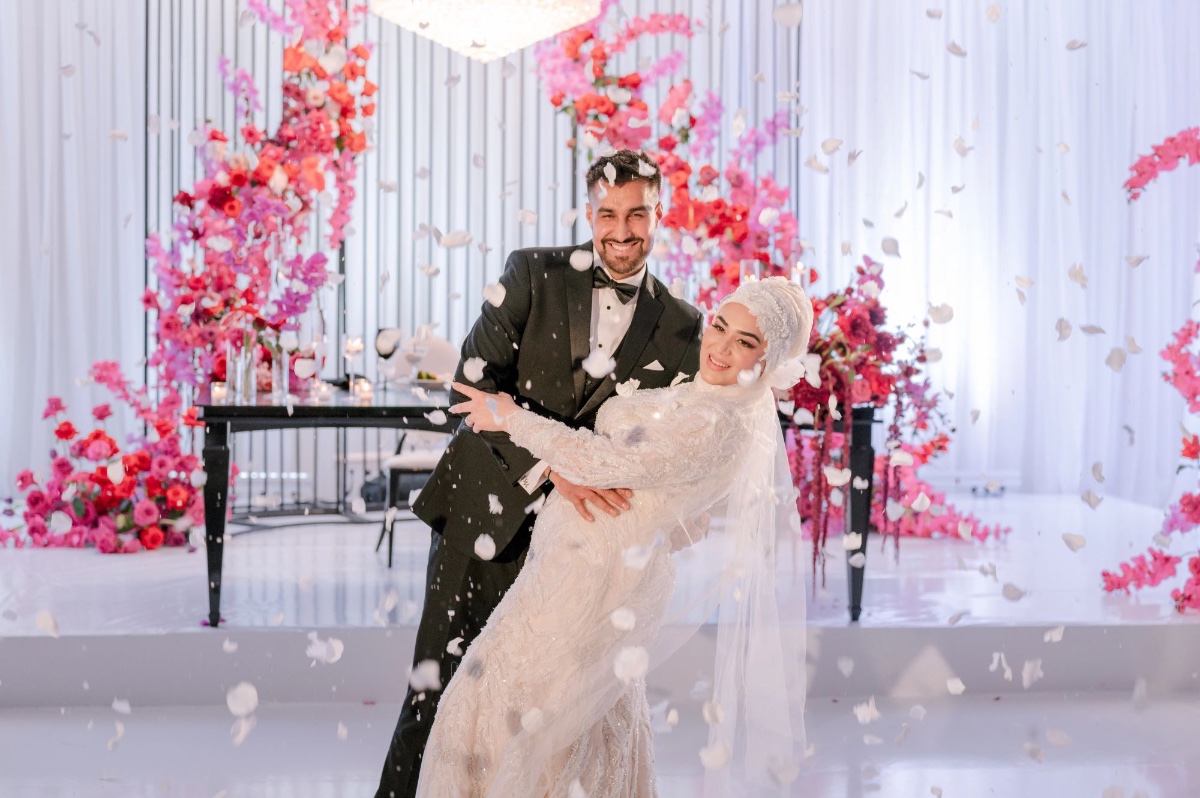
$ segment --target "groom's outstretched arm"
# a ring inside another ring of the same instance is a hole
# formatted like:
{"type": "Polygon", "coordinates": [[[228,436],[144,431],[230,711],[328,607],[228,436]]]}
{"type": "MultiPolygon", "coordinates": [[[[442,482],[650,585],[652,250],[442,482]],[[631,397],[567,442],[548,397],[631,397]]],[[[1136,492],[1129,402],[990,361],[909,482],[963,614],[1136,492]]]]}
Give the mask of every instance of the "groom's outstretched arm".
{"type": "MultiPolygon", "coordinates": [[[[531,275],[526,257],[519,249],[510,253],[499,281],[504,290],[503,301],[497,306],[485,300],[479,317],[466,337],[461,350],[461,357],[456,373],[456,381],[490,393],[504,392],[520,398],[517,374],[517,361],[531,306],[531,275]],[[464,374],[465,364],[473,358],[484,360],[483,377],[475,383],[464,374]]],[[[537,458],[512,442],[507,434],[496,432],[480,433],[514,485],[536,464],[537,458]]],[[[463,401],[464,397],[456,392],[451,395],[452,403],[463,401]]]]}

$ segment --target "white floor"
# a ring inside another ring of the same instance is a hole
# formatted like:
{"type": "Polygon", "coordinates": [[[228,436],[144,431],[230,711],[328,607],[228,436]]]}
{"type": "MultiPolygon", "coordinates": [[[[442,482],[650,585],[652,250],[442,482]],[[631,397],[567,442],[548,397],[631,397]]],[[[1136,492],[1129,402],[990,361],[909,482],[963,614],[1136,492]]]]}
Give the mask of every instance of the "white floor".
{"type": "MultiPolygon", "coordinates": [[[[1200,723],[1200,699],[1152,705],[1136,713],[1126,696],[1047,701],[1020,697],[1000,701],[966,698],[927,705],[924,720],[910,718],[911,703],[880,701],[881,720],[860,727],[848,702],[823,701],[809,709],[809,733],[814,748],[793,793],[806,798],[916,798],[939,786],[945,798],[1059,798],[1133,796],[1139,791],[1151,798],[1194,798],[1200,791],[1200,764],[1196,760],[1195,732],[1200,723]]],[[[8,711],[0,714],[0,796],[30,798],[370,798],[398,710],[397,706],[286,705],[260,707],[255,728],[240,746],[231,743],[229,712],[222,707],[148,709],[121,716],[109,709],[8,711]],[[117,743],[116,721],[125,726],[117,743]]],[[[659,787],[662,798],[693,797],[703,773],[696,752],[702,744],[702,724],[697,722],[657,736],[659,787]]]]}
{"type": "MultiPolygon", "coordinates": [[[[813,750],[795,794],[806,796],[926,796],[1016,796],[1179,797],[1200,796],[1200,773],[1195,736],[1200,724],[1195,617],[1175,614],[1167,586],[1131,596],[1103,594],[1098,573],[1145,549],[1161,522],[1158,510],[1109,498],[1093,512],[1076,497],[1012,497],[961,502],[986,519],[1014,527],[1003,543],[903,540],[899,558],[871,547],[861,630],[847,630],[846,569],[839,545],[831,548],[826,583],[812,600],[808,543],[784,551],[783,610],[808,595],[810,624],[823,635],[826,674],[845,646],[858,645],[856,673],[840,689],[876,692],[882,719],[861,727],[851,708],[868,697],[810,698],[808,731],[813,750]],[[1137,654],[1185,672],[1181,678],[1151,677],[1148,700],[1134,705],[1131,680],[1117,682],[1120,693],[1082,692],[1082,668],[1059,647],[1037,694],[1025,693],[986,668],[999,637],[1030,636],[1029,650],[1042,646],[1040,627],[1073,626],[1067,640],[1097,640],[1095,659],[1116,661],[1129,653],[1110,650],[1115,626],[1132,641],[1146,629],[1180,644],[1137,654]],[[971,649],[966,695],[927,700],[924,720],[910,717],[913,701],[863,678],[886,657],[927,661],[892,647],[896,629],[942,649],[971,649]],[[1065,531],[1087,536],[1087,548],[1072,554],[1060,539],[1065,531]],[[1002,596],[1005,582],[1026,592],[1017,602],[1002,596]]],[[[415,521],[397,527],[396,567],[388,570],[373,549],[378,527],[325,523],[234,535],[226,545],[224,631],[201,627],[207,609],[204,551],[173,550],[130,556],[105,556],[87,551],[0,550],[0,691],[19,689],[13,652],[50,652],[44,666],[52,673],[66,647],[40,648],[37,614],[45,610],[55,617],[62,642],[86,650],[89,640],[154,635],[173,651],[183,639],[216,646],[242,629],[244,655],[283,628],[298,637],[313,628],[360,634],[410,634],[419,613],[429,533],[415,521]],[[380,612],[394,594],[394,608],[380,612]]],[[[274,704],[265,698],[248,739],[236,747],[229,736],[232,718],[225,706],[140,706],[126,716],[106,707],[0,709],[0,797],[352,798],[371,795],[398,709],[394,704],[274,704]]],[[[680,727],[656,739],[662,796],[695,796],[704,726],[696,711],[686,710],[680,727]]],[[[174,696],[170,667],[150,672],[174,696]]],[[[349,645],[343,668],[353,664],[349,645]]]]}
{"type": "MultiPolygon", "coordinates": [[[[952,540],[902,540],[897,558],[890,542],[882,552],[876,539],[870,546],[862,620],[863,627],[942,626],[954,617],[959,625],[1003,625],[1018,622],[1085,624],[1188,624],[1200,621],[1200,615],[1178,616],[1168,594],[1175,582],[1133,595],[1103,593],[1099,573],[1146,549],[1160,525],[1161,511],[1110,497],[1094,511],[1075,496],[1012,496],[1001,499],[962,500],[959,506],[1014,529],[1005,541],[981,544],[952,540]],[[1062,533],[1085,534],[1088,546],[1073,554],[1061,540],[1062,533]],[[1019,602],[1004,598],[1001,589],[1009,582],[1027,593],[1019,602]],[[995,577],[980,572],[995,566],[995,577]]],[[[226,543],[222,613],[228,627],[328,627],[415,626],[422,600],[429,533],[419,521],[397,523],[394,569],[381,568],[385,555],[373,551],[379,527],[326,522],[232,535],[226,543]],[[396,607],[384,617],[377,610],[394,593],[396,607]]],[[[100,555],[93,550],[0,550],[0,637],[42,634],[35,624],[39,611],[51,612],[62,635],[200,631],[208,609],[204,551],[168,550],[128,556],[100,555]]],[[[782,610],[807,595],[811,624],[841,626],[847,623],[846,565],[838,540],[830,548],[824,583],[813,599],[810,543],[788,540],[781,553],[782,610]]],[[[1195,533],[1176,542],[1177,549],[1195,548],[1198,542],[1195,533]]]]}

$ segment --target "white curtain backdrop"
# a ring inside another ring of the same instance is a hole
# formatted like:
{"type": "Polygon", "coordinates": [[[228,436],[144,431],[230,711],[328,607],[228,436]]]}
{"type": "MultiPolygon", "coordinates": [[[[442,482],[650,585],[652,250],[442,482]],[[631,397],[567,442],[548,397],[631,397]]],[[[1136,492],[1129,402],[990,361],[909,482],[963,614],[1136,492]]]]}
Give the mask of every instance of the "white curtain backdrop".
{"type": "MultiPolygon", "coordinates": [[[[978,3],[943,1],[941,19],[927,17],[925,4],[854,0],[808,0],[799,32],[771,21],[772,2],[624,0],[622,15],[675,10],[703,20],[706,29],[692,40],[656,37],[623,57],[625,69],[681,49],[699,94],[712,87],[752,125],[780,107],[779,93],[799,92],[804,133],[761,156],[757,165],[792,187],[809,263],[826,274],[818,290],[843,284],[863,253],[881,259],[880,238],[897,237],[902,258],[887,260],[887,300],[894,322],[918,321],[929,303],[951,303],[956,318],[930,335],[945,357],[932,368],[938,386],[949,390],[958,433],[950,453],[933,472],[946,487],[998,478],[1027,490],[1072,491],[1091,485],[1090,464],[1102,461],[1107,482],[1097,490],[1157,504],[1165,499],[1175,461],[1181,403],[1161,380],[1157,352],[1189,311],[1200,218],[1200,172],[1172,174],[1131,207],[1120,187],[1134,158],[1163,137],[1200,121],[1200,56],[1187,39],[1200,20],[1198,3],[1005,2],[995,23],[978,3]],[[1145,349],[1114,374],[1103,360],[1129,334],[1145,349]],[[1089,279],[1086,290],[1066,277],[1072,263],[1082,263],[1089,279]],[[1073,323],[1071,339],[1055,341],[1059,316],[1073,323]],[[814,154],[831,168],[826,175],[800,165],[814,154]],[[1017,276],[1033,279],[1023,306],[1015,291],[1017,276]],[[831,157],[819,150],[828,137],[845,141],[831,157]],[[1078,328],[1090,322],[1107,332],[1088,337],[1078,328]],[[946,52],[951,40],[967,51],[964,58],[946,52]],[[1124,257],[1150,255],[1135,271],[1124,257]],[[952,146],[959,136],[970,150],[964,158],[952,146]],[[1069,52],[1072,38],[1088,45],[1069,52]]],[[[161,3],[50,0],[0,4],[3,81],[0,174],[0,274],[7,279],[0,333],[0,368],[13,388],[0,395],[0,481],[9,486],[18,468],[42,463],[51,439],[39,416],[47,395],[63,394],[80,414],[102,393],[75,384],[95,358],[116,358],[135,374],[144,351],[141,305],[144,231],[165,228],[172,194],[193,182],[195,157],[185,137],[206,118],[229,128],[233,110],[215,72],[220,52],[254,72],[264,93],[264,124],[276,124],[280,46],[260,25],[241,27],[237,0],[165,0],[161,3]],[[147,135],[148,116],[160,119],[158,131],[147,135]]],[[[384,323],[409,329],[430,321],[455,342],[474,321],[484,285],[495,280],[510,247],[578,241],[589,234],[582,218],[571,230],[558,223],[563,210],[582,206],[582,187],[572,196],[567,120],[552,111],[534,76],[530,50],[483,67],[371,17],[362,32],[380,44],[368,75],[380,86],[373,150],[362,161],[353,236],[346,247],[343,329],[370,333],[384,323]],[[492,250],[445,251],[412,237],[419,223],[469,231],[492,250]],[[535,226],[517,225],[519,208],[539,213],[535,226]],[[432,279],[418,267],[440,266],[432,279]]]]}
{"type": "MultiPolygon", "coordinates": [[[[141,380],[145,326],[140,301],[144,280],[144,77],[145,3],[132,1],[0,2],[0,108],[0,257],[0,371],[5,387],[0,396],[0,497],[13,494],[15,473],[28,466],[45,472],[52,427],[40,419],[48,395],[62,395],[79,427],[90,421],[91,404],[108,400],[106,389],[76,384],[95,359],[122,361],[128,375],[141,380]]],[[[123,440],[126,419],[115,417],[107,424],[123,440]]]]}
{"type": "Polygon", "coordinates": [[[1157,354],[1190,312],[1200,227],[1200,169],[1172,172],[1130,207],[1121,186],[1134,159],[1166,136],[1200,123],[1200,53],[1192,37],[1200,27],[1200,3],[1013,0],[997,4],[1001,17],[993,23],[980,2],[898,3],[861,0],[808,0],[801,35],[801,102],[806,105],[803,158],[816,154],[831,173],[802,168],[794,184],[801,197],[800,231],[816,250],[809,261],[841,284],[864,253],[887,262],[885,298],[893,321],[919,321],[929,303],[953,305],[954,321],[933,329],[929,338],[945,355],[931,370],[937,385],[955,394],[948,404],[959,429],[950,453],[932,471],[946,486],[1000,479],[1029,491],[1073,492],[1088,488],[1158,505],[1167,498],[1177,460],[1182,401],[1159,377],[1163,364],[1157,354]],[[1113,347],[1124,347],[1128,335],[1143,348],[1116,374],[1104,362],[1113,347]],[[884,258],[879,243],[886,236],[898,238],[901,258],[884,258]],[[1074,330],[1068,340],[1057,342],[1057,319],[1068,319],[1074,330]],[[819,151],[827,137],[846,141],[831,158],[819,151]],[[1067,278],[1070,265],[1083,264],[1087,288],[1067,278]],[[1016,278],[1032,279],[1024,306],[1018,300],[1016,278]],[[1106,482],[1098,486],[1089,472],[1101,461],[1106,482]],[[1132,255],[1150,256],[1135,270],[1125,260],[1132,255]],[[1090,337],[1079,330],[1086,323],[1106,330],[1090,337]],[[964,58],[947,51],[952,41],[967,52],[964,58]],[[960,156],[953,144],[959,137],[970,150],[960,156]],[[862,150],[855,164],[847,165],[846,152],[862,150]],[[927,16],[926,7],[942,9],[940,20],[927,16]],[[853,255],[841,255],[842,242],[849,242],[853,255]],[[1069,50],[1072,39],[1087,45],[1069,50]]]}

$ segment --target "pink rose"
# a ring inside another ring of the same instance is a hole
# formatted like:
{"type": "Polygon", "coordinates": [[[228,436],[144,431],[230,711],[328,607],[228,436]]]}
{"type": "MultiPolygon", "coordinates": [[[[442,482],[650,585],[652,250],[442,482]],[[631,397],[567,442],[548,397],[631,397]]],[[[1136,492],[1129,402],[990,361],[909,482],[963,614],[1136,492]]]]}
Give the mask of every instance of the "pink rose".
{"type": "Polygon", "coordinates": [[[121,553],[136,553],[142,551],[143,547],[139,540],[135,536],[123,542],[121,553]]]}
{"type": "Polygon", "coordinates": [[[161,481],[168,479],[172,464],[168,457],[160,455],[153,458],[150,467],[150,475],[161,481]]]}
{"type": "Polygon", "coordinates": [[[148,499],[143,499],[134,507],[134,523],[141,527],[146,527],[156,523],[159,519],[159,511],[156,504],[148,499]]]}
{"type": "Polygon", "coordinates": [[[65,457],[57,457],[53,459],[51,466],[53,475],[61,480],[66,478],[74,472],[74,468],[69,459],[65,457]]]}
{"type": "Polygon", "coordinates": [[[39,536],[44,536],[48,531],[44,519],[39,516],[31,516],[26,518],[27,530],[31,538],[35,535],[39,536]]]}
{"type": "Polygon", "coordinates": [[[24,491],[36,483],[34,475],[32,471],[28,469],[25,469],[18,474],[16,482],[18,490],[24,491]]]}
{"type": "Polygon", "coordinates": [[[43,414],[43,419],[49,418],[56,415],[61,412],[65,411],[65,406],[60,397],[50,397],[43,414]]]}
{"type": "Polygon", "coordinates": [[[166,539],[165,544],[169,547],[178,547],[186,545],[188,540],[187,536],[183,533],[173,528],[166,533],[166,539]]]}
{"type": "Polygon", "coordinates": [[[106,530],[98,533],[95,537],[96,547],[101,553],[108,554],[119,552],[120,542],[115,532],[106,530]]]}
{"type": "Polygon", "coordinates": [[[94,417],[97,421],[103,421],[112,416],[112,411],[110,405],[106,404],[101,404],[94,407],[92,412],[94,417]]]}
{"type": "Polygon", "coordinates": [[[29,511],[38,515],[43,515],[49,511],[49,502],[45,493],[39,490],[31,490],[26,497],[26,505],[29,511]]]}

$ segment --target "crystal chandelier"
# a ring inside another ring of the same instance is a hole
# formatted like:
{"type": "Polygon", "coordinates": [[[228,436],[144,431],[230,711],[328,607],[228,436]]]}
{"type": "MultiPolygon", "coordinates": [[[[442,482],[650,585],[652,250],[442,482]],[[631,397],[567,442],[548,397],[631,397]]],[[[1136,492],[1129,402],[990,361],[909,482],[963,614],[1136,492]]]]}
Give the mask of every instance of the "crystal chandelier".
{"type": "Polygon", "coordinates": [[[370,9],[380,17],[475,60],[485,63],[594,19],[600,13],[600,0],[370,0],[370,9]]]}

